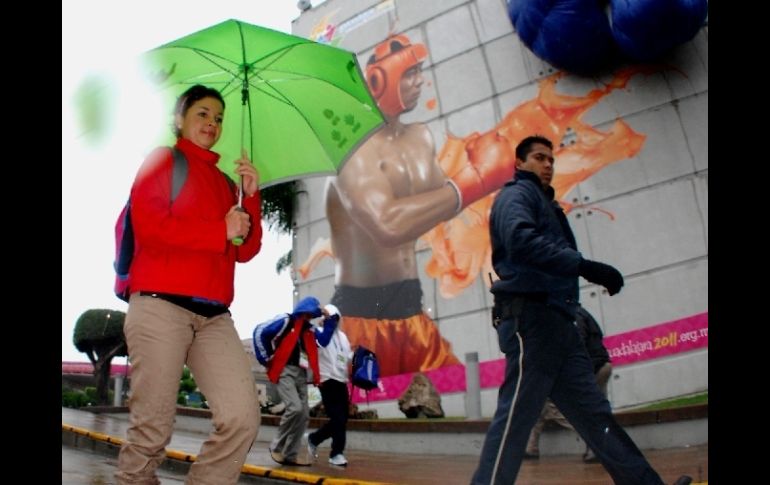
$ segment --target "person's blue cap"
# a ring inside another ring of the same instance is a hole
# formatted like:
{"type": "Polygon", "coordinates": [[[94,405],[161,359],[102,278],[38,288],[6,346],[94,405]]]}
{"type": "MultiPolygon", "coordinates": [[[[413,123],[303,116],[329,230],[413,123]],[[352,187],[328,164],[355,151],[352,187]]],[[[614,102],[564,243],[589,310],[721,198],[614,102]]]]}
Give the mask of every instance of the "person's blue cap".
{"type": "Polygon", "coordinates": [[[321,316],[323,314],[321,309],[319,300],[312,296],[308,296],[299,301],[293,310],[292,315],[296,316],[302,313],[306,313],[310,314],[313,318],[321,316]]]}

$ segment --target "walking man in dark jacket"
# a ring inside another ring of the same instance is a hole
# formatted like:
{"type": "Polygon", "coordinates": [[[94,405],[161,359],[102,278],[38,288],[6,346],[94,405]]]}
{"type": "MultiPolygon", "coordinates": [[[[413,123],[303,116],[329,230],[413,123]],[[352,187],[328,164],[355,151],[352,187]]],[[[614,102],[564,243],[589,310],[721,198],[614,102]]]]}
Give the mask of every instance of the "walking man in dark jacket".
{"type": "Polygon", "coordinates": [[[618,293],[623,285],[623,277],[615,267],[582,258],[563,210],[554,199],[554,190],[550,185],[554,172],[553,144],[543,136],[526,137],[516,148],[516,171],[513,180],[506,183],[496,198],[491,211],[490,228],[493,267],[500,279],[493,284],[491,290],[494,295],[493,324],[497,331],[500,349],[506,356],[505,376],[499,392],[497,408],[486,436],[478,467],[472,479],[472,485],[512,485],[519,471],[530,431],[537,420],[546,398],[550,397],[597,456],[616,484],[663,484],[661,479],[626,433],[614,420],[609,402],[596,385],[592,365],[574,323],[578,297],[578,275],[605,287],[610,295],[618,293]]]}

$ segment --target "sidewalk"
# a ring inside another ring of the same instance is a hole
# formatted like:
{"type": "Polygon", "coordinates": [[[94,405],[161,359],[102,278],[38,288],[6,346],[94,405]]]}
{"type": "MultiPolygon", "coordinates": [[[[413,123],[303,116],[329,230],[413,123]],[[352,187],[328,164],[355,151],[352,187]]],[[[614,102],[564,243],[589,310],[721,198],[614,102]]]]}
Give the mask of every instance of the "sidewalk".
{"type": "MultiPolygon", "coordinates": [[[[328,442],[319,449],[319,460],[310,467],[289,467],[279,465],[272,461],[267,451],[268,442],[261,432],[247,458],[244,475],[276,479],[286,482],[338,484],[365,484],[380,483],[403,484],[467,484],[477,464],[478,457],[473,455],[450,455],[430,453],[397,453],[371,452],[350,448],[345,453],[350,463],[345,469],[328,465],[328,442]]],[[[91,412],[62,408],[62,444],[70,446],[97,449],[104,453],[116,454],[125,435],[128,424],[126,420],[91,412]]],[[[551,485],[562,484],[587,485],[612,484],[610,478],[600,464],[583,464],[578,454],[544,457],[537,461],[524,461],[516,484],[523,485],[551,485]]],[[[666,483],[671,483],[681,474],[689,474],[697,482],[708,482],[708,445],[659,450],[646,450],[645,455],[666,483]]],[[[176,430],[168,447],[169,454],[183,463],[198,452],[206,436],[192,431],[176,430]]],[[[376,440],[376,431],[371,439],[376,440]]]]}

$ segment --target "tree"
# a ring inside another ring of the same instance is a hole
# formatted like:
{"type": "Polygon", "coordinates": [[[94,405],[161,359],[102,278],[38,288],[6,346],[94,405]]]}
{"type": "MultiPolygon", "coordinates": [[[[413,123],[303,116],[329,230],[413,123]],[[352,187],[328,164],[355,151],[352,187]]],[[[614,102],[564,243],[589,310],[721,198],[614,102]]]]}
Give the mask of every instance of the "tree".
{"type": "MultiPolygon", "coordinates": [[[[262,214],[263,220],[267,222],[268,230],[275,230],[280,234],[290,234],[293,228],[294,222],[293,218],[296,198],[297,195],[302,192],[297,190],[297,185],[295,181],[292,181],[270,186],[260,190],[260,194],[262,199],[262,214]]],[[[280,273],[291,265],[292,254],[291,250],[276,261],[276,272],[280,273]]]]}
{"type": "Polygon", "coordinates": [[[108,404],[108,391],[111,359],[117,356],[127,356],[127,349],[123,329],[126,314],[122,311],[103,309],[88,309],[77,320],[74,331],[73,342],[78,351],[85,353],[94,367],[94,376],[96,380],[96,394],[97,404],[104,405],[108,404]]]}

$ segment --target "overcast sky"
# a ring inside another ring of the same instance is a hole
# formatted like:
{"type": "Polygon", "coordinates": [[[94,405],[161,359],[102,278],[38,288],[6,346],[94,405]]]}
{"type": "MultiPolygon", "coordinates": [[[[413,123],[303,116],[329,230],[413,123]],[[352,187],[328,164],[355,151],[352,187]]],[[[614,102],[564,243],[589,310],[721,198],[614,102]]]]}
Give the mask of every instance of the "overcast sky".
{"type": "MultiPolygon", "coordinates": [[[[135,0],[129,3],[106,0],[80,0],[63,3],[62,12],[62,361],[87,361],[87,357],[76,350],[72,342],[75,321],[86,309],[105,308],[125,311],[128,306],[113,295],[114,223],[126,200],[135,174],[145,155],[155,144],[155,133],[166,128],[171,118],[153,108],[152,93],[137,76],[137,58],[141,52],[230,18],[234,18],[290,33],[292,20],[300,15],[295,0],[218,0],[214,2],[195,0],[135,0]],[[90,127],[82,122],[81,111],[75,109],[76,93],[89,92],[97,113],[103,113],[102,121],[90,127]]],[[[249,338],[255,324],[274,315],[291,309],[293,285],[288,271],[276,275],[275,262],[291,248],[290,237],[266,232],[261,253],[245,265],[237,264],[235,285],[236,297],[231,309],[241,338],[249,338]]]]}

